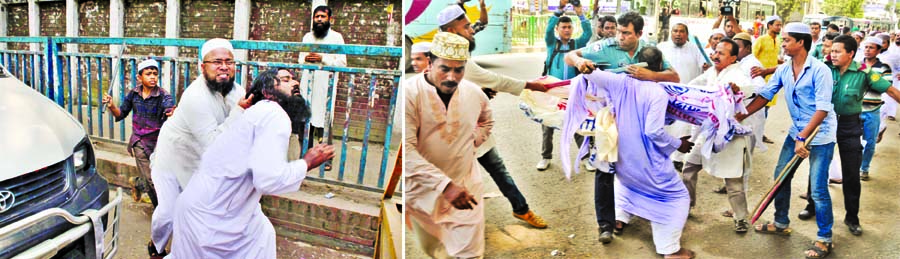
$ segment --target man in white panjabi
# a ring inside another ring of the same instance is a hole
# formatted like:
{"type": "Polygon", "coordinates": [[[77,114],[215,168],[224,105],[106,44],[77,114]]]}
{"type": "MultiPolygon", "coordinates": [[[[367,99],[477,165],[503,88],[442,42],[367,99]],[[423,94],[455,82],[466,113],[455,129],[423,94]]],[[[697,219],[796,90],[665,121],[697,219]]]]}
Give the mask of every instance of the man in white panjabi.
{"type": "MultiPolygon", "coordinates": [[[[711,175],[725,180],[728,199],[733,212],[734,224],[734,232],[743,233],[749,231],[748,212],[746,197],[746,181],[752,167],[751,162],[751,157],[753,145],[753,135],[745,136],[736,135],[719,153],[713,153],[708,159],[702,156],[699,148],[704,140],[696,140],[697,145],[686,155],[684,167],[682,173],[682,179],[688,189],[691,199],[692,208],[696,202],[696,194],[697,176],[702,166],[711,175]]],[[[702,75],[693,80],[688,84],[704,87],[710,90],[725,84],[732,84],[740,88],[743,93],[755,93],[755,85],[751,82],[748,71],[742,69],[741,65],[737,63],[738,45],[730,39],[722,39],[718,44],[712,58],[715,67],[708,70],[702,75]]],[[[692,126],[692,136],[696,139],[700,131],[700,126],[692,126]]],[[[743,124],[755,130],[754,125],[749,125],[752,120],[745,120],[743,124]]],[[[753,116],[760,116],[763,114],[756,114],[753,116]]]]}
{"type": "MultiPolygon", "coordinates": [[[[705,68],[709,68],[709,64],[705,63],[705,59],[699,47],[689,40],[689,31],[687,26],[683,23],[676,23],[671,30],[671,40],[661,43],[658,47],[664,54],[665,59],[667,60],[679,75],[680,83],[685,84],[702,74],[705,68]]],[[[672,124],[665,127],[666,132],[671,135],[678,137],[690,135],[691,124],[681,121],[677,121],[672,124]]],[[[681,170],[680,165],[684,161],[685,154],[677,151],[672,153],[670,157],[676,166],[676,170],[681,170]]]]}
{"type": "Polygon", "coordinates": [[[420,249],[433,258],[480,258],[484,252],[484,213],[482,176],[476,162],[476,150],[487,138],[493,125],[488,99],[480,87],[464,79],[466,61],[469,57],[468,42],[465,38],[446,32],[440,32],[435,35],[431,52],[432,64],[428,71],[417,75],[405,81],[406,114],[405,141],[408,146],[406,152],[405,177],[407,213],[411,220],[420,249]]]}
{"type": "Polygon", "coordinates": [[[148,248],[153,256],[160,256],[165,254],[165,247],[172,233],[172,215],[175,201],[199,166],[201,156],[206,149],[234,120],[249,105],[243,98],[245,94],[244,88],[234,83],[235,65],[232,44],[227,40],[218,38],[209,40],[201,47],[200,64],[201,76],[194,80],[184,92],[178,105],[178,111],[173,114],[161,128],[156,149],[151,158],[151,177],[155,185],[159,205],[153,213],[151,224],[151,235],[152,241],[148,248]],[[154,255],[153,249],[159,254],[154,255]]]}
{"type": "MultiPolygon", "coordinates": [[[[326,119],[326,104],[328,97],[328,90],[332,80],[337,74],[329,71],[319,70],[312,72],[304,70],[301,77],[299,90],[302,96],[310,102],[311,115],[310,124],[309,146],[319,142],[321,138],[326,138],[329,136],[323,136],[326,119]]],[[[336,32],[330,28],[333,22],[333,11],[329,6],[317,6],[313,11],[312,31],[305,34],[302,39],[302,43],[331,44],[345,44],[344,39],[340,33],[336,32]]],[[[299,57],[299,63],[313,64],[336,67],[342,67],[347,66],[346,54],[325,54],[300,52],[299,57]]],[[[331,92],[332,100],[330,104],[333,110],[336,97],[337,82],[335,82],[331,92]]],[[[331,170],[330,160],[324,166],[326,170],[331,170]]]]}
{"type": "Polygon", "coordinates": [[[276,70],[260,73],[249,90],[254,96],[252,100],[253,106],[249,108],[209,146],[203,155],[200,167],[177,200],[175,208],[172,253],[166,258],[276,258],[276,235],[272,225],[263,213],[259,202],[262,196],[297,191],[308,171],[317,167],[334,156],[334,148],[326,144],[316,145],[301,158],[290,161],[286,160],[292,125],[302,127],[302,122],[309,118],[309,110],[303,98],[291,95],[292,85],[278,82],[276,70]]]}

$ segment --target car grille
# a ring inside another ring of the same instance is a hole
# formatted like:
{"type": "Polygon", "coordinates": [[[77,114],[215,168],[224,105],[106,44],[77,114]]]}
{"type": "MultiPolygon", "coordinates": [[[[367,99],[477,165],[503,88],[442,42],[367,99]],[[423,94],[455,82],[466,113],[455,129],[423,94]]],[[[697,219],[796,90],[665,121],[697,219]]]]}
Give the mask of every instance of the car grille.
{"type": "Polygon", "coordinates": [[[7,208],[7,211],[0,213],[0,214],[13,215],[20,211],[35,207],[35,204],[43,202],[50,198],[63,192],[66,186],[65,160],[51,166],[26,174],[0,182],[0,190],[8,190],[12,192],[15,198],[12,206],[7,208]]]}

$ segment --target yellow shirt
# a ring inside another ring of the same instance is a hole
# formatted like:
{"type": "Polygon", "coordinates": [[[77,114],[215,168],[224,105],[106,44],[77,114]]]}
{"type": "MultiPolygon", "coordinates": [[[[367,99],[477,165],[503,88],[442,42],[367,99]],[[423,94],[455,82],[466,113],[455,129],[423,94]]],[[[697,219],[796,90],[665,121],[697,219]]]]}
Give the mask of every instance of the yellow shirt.
{"type": "MultiPolygon", "coordinates": [[[[760,62],[765,68],[771,68],[778,65],[778,56],[782,40],[781,38],[776,36],[774,39],[768,34],[767,34],[758,38],[752,47],[752,53],[760,62]]],[[[776,102],[774,97],[766,106],[773,106],[776,102]]],[[[766,83],[771,78],[771,74],[765,77],[766,83]]]]}

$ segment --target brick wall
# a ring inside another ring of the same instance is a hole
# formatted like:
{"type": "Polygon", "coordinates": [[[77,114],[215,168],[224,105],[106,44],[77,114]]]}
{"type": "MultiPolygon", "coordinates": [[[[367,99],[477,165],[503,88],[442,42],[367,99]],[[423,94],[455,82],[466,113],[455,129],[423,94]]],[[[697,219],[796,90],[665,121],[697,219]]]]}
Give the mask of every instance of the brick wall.
{"type": "Polygon", "coordinates": [[[66,32],[66,15],[65,11],[66,7],[66,2],[43,2],[39,3],[40,13],[40,36],[65,36],[66,32]]]}
{"type": "MultiPolygon", "coordinates": [[[[389,2],[365,0],[361,1],[346,2],[332,1],[332,7],[335,11],[335,21],[332,29],[344,34],[345,42],[349,44],[372,45],[387,45],[389,27],[393,26],[393,38],[400,39],[401,31],[399,30],[401,18],[401,1],[396,1],[389,2]],[[392,3],[393,21],[389,20],[388,8],[392,3]]],[[[369,140],[376,142],[383,142],[390,111],[389,106],[394,85],[391,77],[377,77],[376,82],[374,108],[372,115],[372,126],[370,131],[369,140]]],[[[350,121],[348,136],[353,139],[363,139],[368,109],[369,87],[371,78],[366,75],[357,74],[354,89],[352,94],[353,100],[350,110],[350,121]]],[[[345,119],[348,83],[350,79],[350,74],[342,73],[339,80],[333,127],[334,136],[342,136],[345,119]]],[[[396,69],[399,65],[400,58],[382,57],[348,56],[348,66],[385,69],[396,69]]],[[[399,41],[395,41],[394,45],[399,45],[399,41]]]]}
{"type": "MultiPolygon", "coordinates": [[[[256,40],[287,41],[297,42],[301,41],[303,35],[309,31],[311,21],[310,18],[311,9],[309,1],[265,0],[259,0],[252,3],[249,40],[256,40]]],[[[252,60],[256,60],[273,62],[297,63],[298,53],[292,52],[258,51],[251,51],[248,56],[252,60]]]]}
{"type": "MultiPolygon", "coordinates": [[[[165,38],[166,8],[165,0],[132,0],[125,2],[125,7],[124,22],[126,25],[124,29],[124,37],[131,37],[165,38]]],[[[164,47],[144,46],[130,46],[126,55],[156,56],[160,56],[164,55],[164,47]]]]}
{"type": "MultiPolygon", "coordinates": [[[[79,35],[85,37],[109,37],[109,0],[98,0],[96,1],[85,1],[79,3],[79,35]]],[[[108,53],[110,48],[106,45],[79,45],[79,51],[85,53],[108,53]]]]}
{"type": "MultiPolygon", "coordinates": [[[[27,4],[11,4],[7,6],[8,14],[7,15],[8,28],[7,35],[12,36],[29,36],[28,19],[28,9],[27,4]]],[[[23,43],[8,43],[8,48],[12,50],[28,50],[28,45],[23,43]]]]}

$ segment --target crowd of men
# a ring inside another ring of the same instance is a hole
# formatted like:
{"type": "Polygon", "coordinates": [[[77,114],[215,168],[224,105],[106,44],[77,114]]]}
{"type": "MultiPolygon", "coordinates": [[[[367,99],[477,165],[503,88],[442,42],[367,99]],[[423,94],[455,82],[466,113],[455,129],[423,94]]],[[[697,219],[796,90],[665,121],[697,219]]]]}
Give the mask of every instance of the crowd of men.
{"type": "MultiPolygon", "coordinates": [[[[726,194],[730,209],[721,214],[733,218],[733,230],[739,234],[753,230],[763,234],[790,235],[791,173],[774,198],[775,220],[751,226],[747,198],[753,155],[773,142],[764,134],[768,108],[776,104],[776,94],[782,91],[791,120],[773,173],[776,178],[795,156],[809,161],[809,183],[806,195],[809,205],[797,215],[803,221],[814,217],[818,228],[815,240],[803,254],[807,258],[823,258],[832,253],[834,219],[828,183],[841,183],[846,212],[843,220],[850,233],[857,236],[863,233],[859,216],[860,182],[868,180],[875,146],[881,139],[887,124],[893,121],[900,96],[892,68],[900,68],[900,35],[890,32],[852,32],[834,24],[787,22],[777,16],[761,17],[745,31],[734,15],[721,15],[705,47],[690,41],[692,27],[680,22],[670,25],[671,39],[656,46],[643,39],[645,19],[635,12],[592,18],[594,23],[583,14],[581,6],[574,6],[574,16],[564,15],[569,1],[561,0],[559,10],[547,23],[545,38],[547,53],[542,74],[565,80],[581,75],[608,91],[618,130],[618,161],[612,162],[581,158],[586,169],[595,172],[595,203],[599,242],[606,244],[622,233],[634,216],[650,220],[656,252],[667,258],[694,258],[694,252],[680,246],[681,233],[697,198],[697,174],[702,170],[724,182],[715,192],[726,194]],[[753,132],[749,135],[735,137],[722,149],[708,157],[700,155],[700,127],[686,123],[664,124],[668,98],[661,82],[681,83],[708,90],[727,84],[735,93],[742,93],[747,113],[737,113],[734,117],[753,132]],[[577,39],[572,36],[572,27],[578,25],[586,32],[577,39]],[[624,67],[623,75],[600,71],[624,67]],[[725,29],[716,28],[725,20],[725,29]]],[[[414,235],[420,249],[433,258],[480,258],[485,251],[483,185],[478,163],[482,165],[512,205],[513,215],[539,229],[549,224],[531,211],[506,169],[492,141],[491,128],[510,126],[493,124],[489,101],[497,91],[517,95],[524,89],[546,91],[543,83],[522,81],[487,71],[472,62],[470,54],[475,47],[474,29],[460,4],[446,7],[437,17],[441,29],[430,43],[417,43],[411,47],[416,75],[405,81],[406,203],[414,235]]],[[[543,127],[542,157],[535,169],[546,170],[551,163],[553,150],[553,128],[543,127]]],[[[575,137],[581,145],[594,146],[591,137],[575,137]]],[[[560,142],[567,143],[571,136],[564,135],[560,142]]]]}

